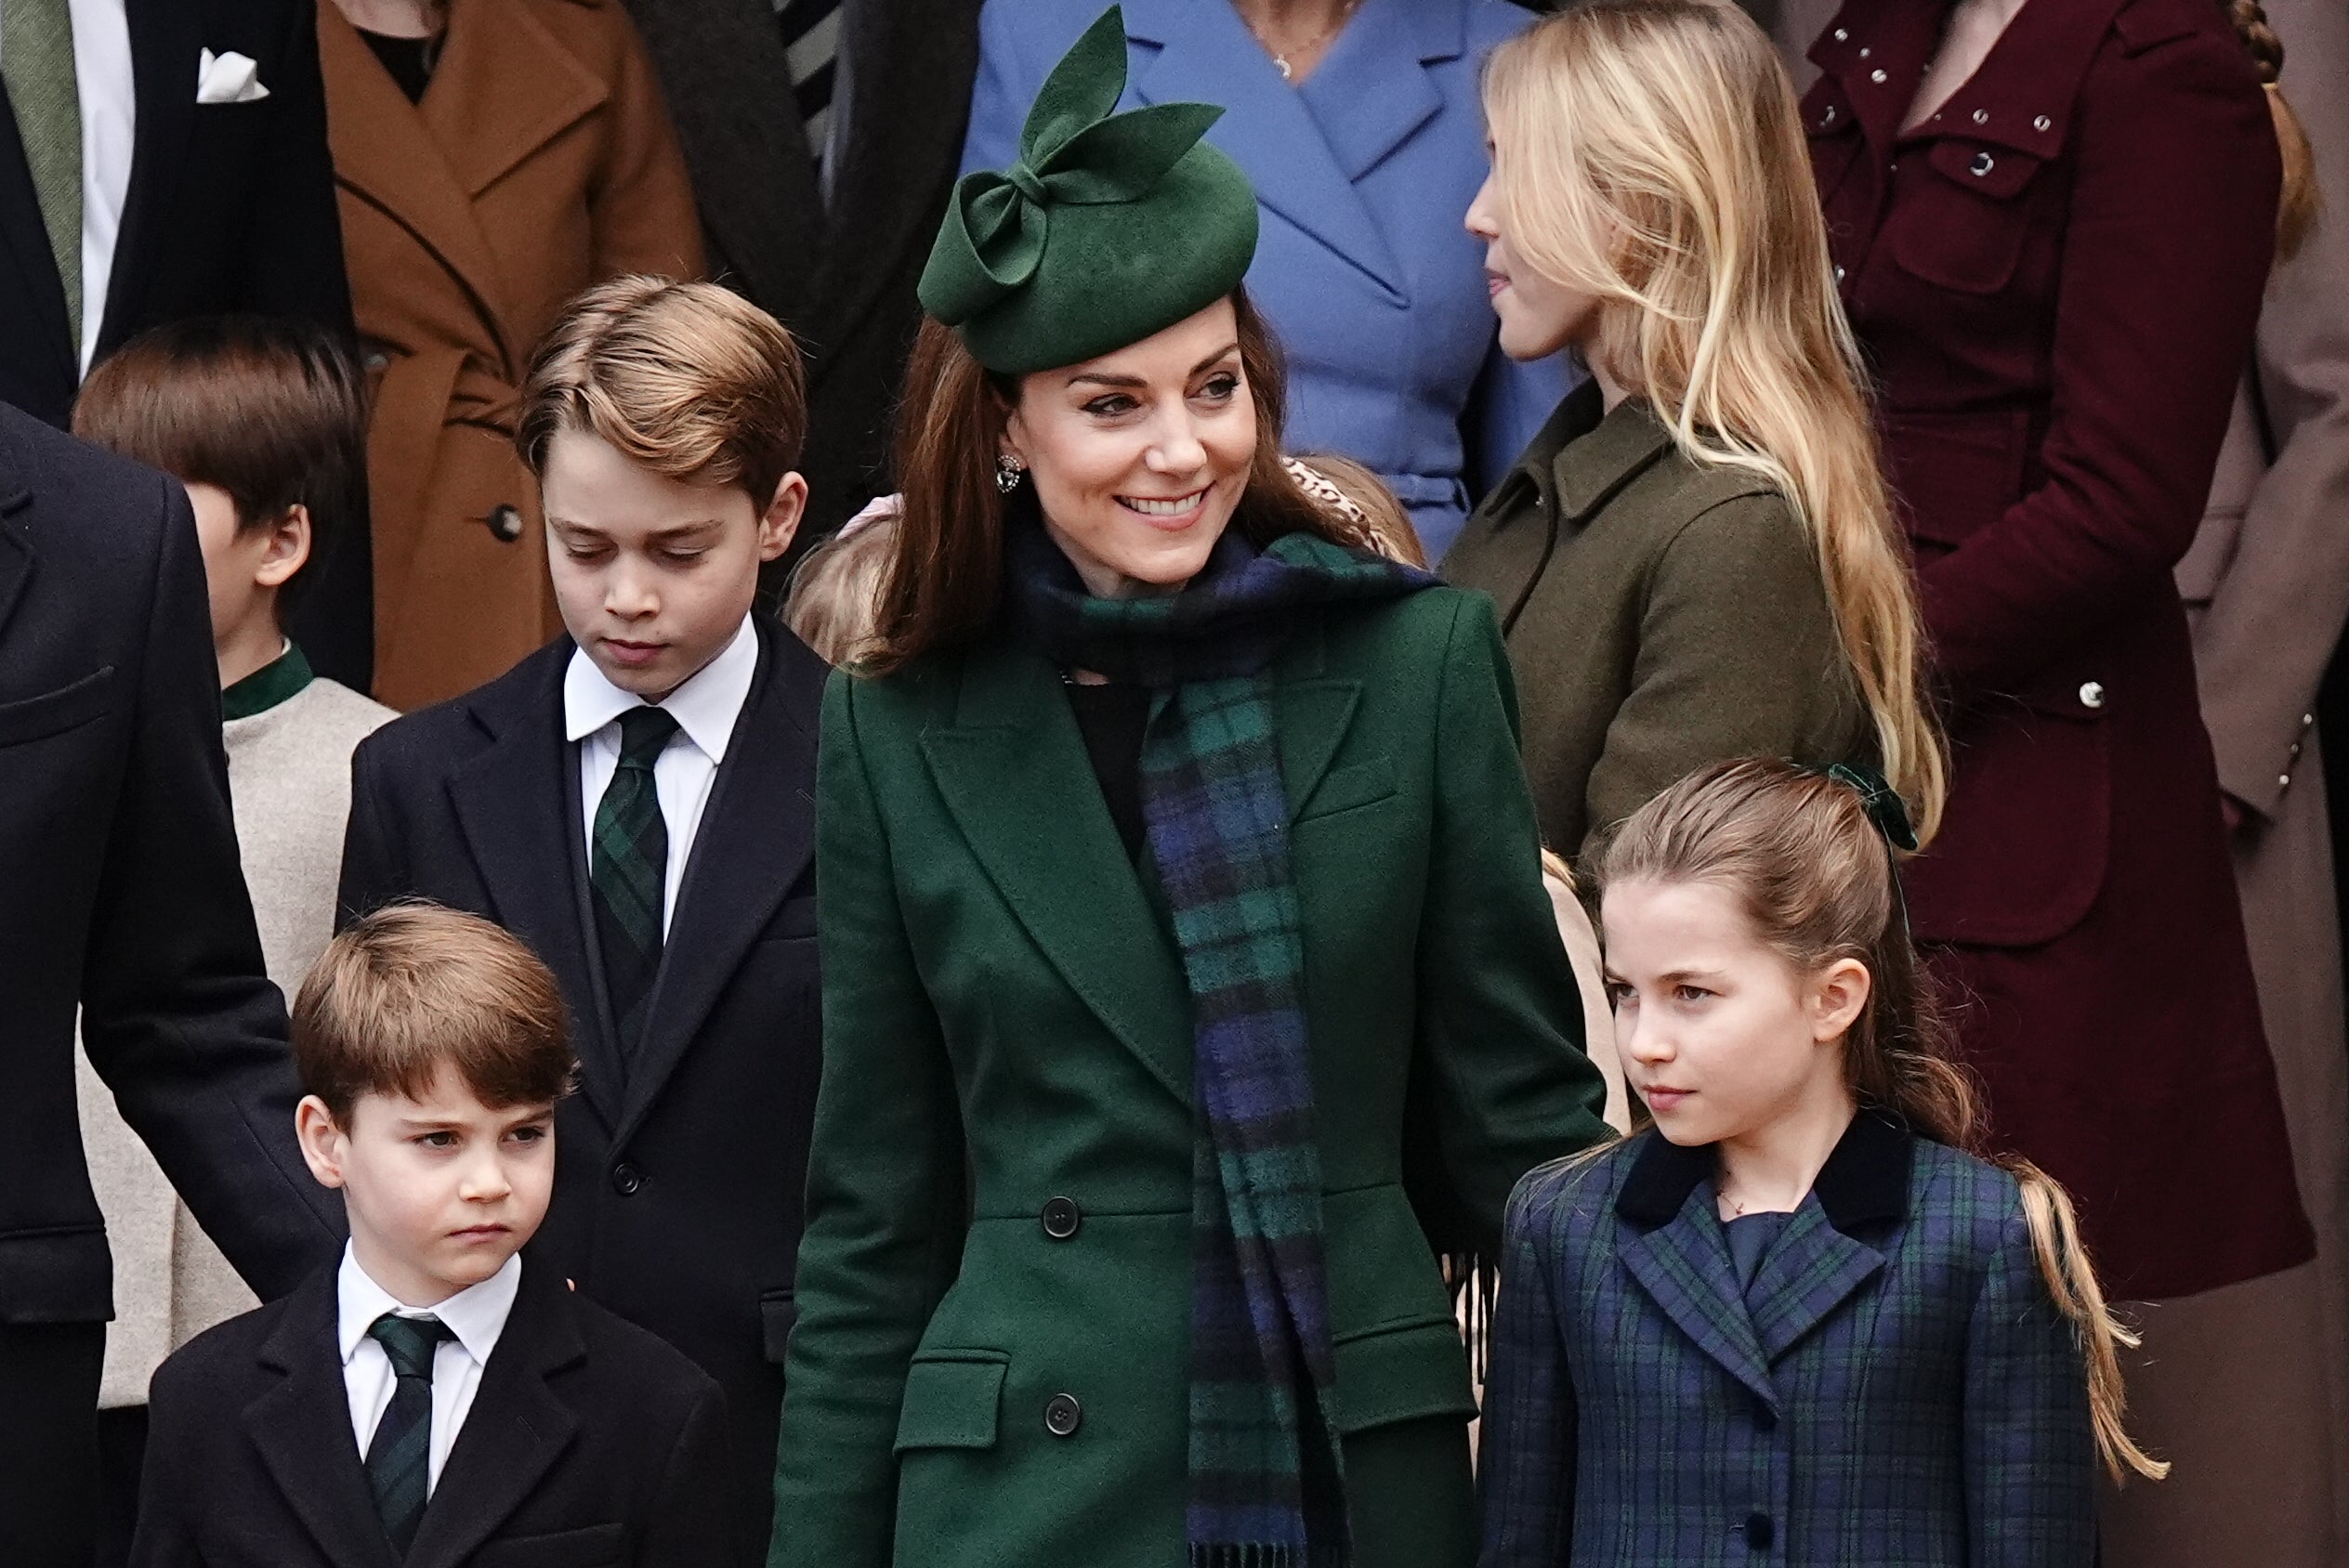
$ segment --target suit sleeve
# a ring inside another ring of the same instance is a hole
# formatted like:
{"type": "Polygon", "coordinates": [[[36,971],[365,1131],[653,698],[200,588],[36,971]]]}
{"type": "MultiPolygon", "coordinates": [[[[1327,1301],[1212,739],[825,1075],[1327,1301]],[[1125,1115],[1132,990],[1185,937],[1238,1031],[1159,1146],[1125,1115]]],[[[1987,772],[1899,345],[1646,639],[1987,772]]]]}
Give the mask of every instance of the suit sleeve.
{"type": "Polygon", "coordinates": [[[1533,1166],[1604,1140],[1604,1079],[1583,1052],[1581,1002],[1542,879],[1538,827],[1517,750],[1515,695],[1493,608],[1485,595],[1465,594],[1450,631],[1439,694],[1434,768],[1437,793],[1426,895],[1420,924],[1418,1082],[1425,1086],[1451,1197],[1462,1211],[1436,1217],[1466,1226],[1465,1241],[1488,1254],[1499,1238],[1503,1212],[1514,1184],[1533,1166]]]}
{"type": "Polygon", "coordinates": [[[2054,322],[2051,420],[2039,452],[2045,478],[2001,516],[1920,571],[1921,603],[1941,674],[1958,701],[2026,690],[2048,664],[2092,642],[2119,616],[2159,590],[2194,539],[2251,340],[2272,252],[2278,175],[2270,115],[2232,44],[2198,33],[2131,57],[2111,49],[2092,71],[2080,97],[2078,171],[2070,201],[2054,322]],[[2194,239],[2181,238],[2179,214],[2194,213],[2194,239]]]}
{"type": "Polygon", "coordinates": [[[727,1492],[736,1470],[728,1452],[725,1402],[717,1385],[705,1385],[689,1410],[671,1451],[647,1518],[642,1522],[641,1546],[634,1561],[637,1568],[697,1568],[735,1560],[740,1554],[726,1527],[737,1515],[727,1492]]]}
{"type": "Polygon", "coordinates": [[[1809,764],[1845,760],[1800,754],[1813,745],[1822,702],[1821,675],[1843,665],[1841,648],[1812,548],[1782,501],[1749,495],[1715,506],[1691,521],[1663,553],[1654,568],[1641,614],[1630,691],[1608,725],[1601,752],[1585,786],[1587,820],[1594,835],[1623,819],[1698,766],[1741,756],[1765,755],[1809,764]]]}
{"type": "Polygon", "coordinates": [[[258,314],[293,317],[308,320],[350,339],[354,335],[353,310],[346,270],[312,0],[294,0],[275,76],[269,83],[273,137],[260,166],[246,252],[244,308],[258,314]]]}
{"type": "Polygon", "coordinates": [[[2087,1568],[2093,1559],[2096,1463],[2082,1359],[2072,1324],[2059,1312],[2039,1273],[2030,1234],[2018,1202],[2001,1227],[1999,1246],[1973,1306],[1968,1329],[1964,1391],[1964,1453],[1969,1568],[2087,1568]]]}
{"type": "Polygon", "coordinates": [[[1575,1390],[1556,1317],[1554,1260],[1547,1237],[1558,1179],[1533,1176],[1514,1194],[1507,1215],[1489,1380],[1483,1406],[1478,1477],[1484,1532],[1479,1568],[1554,1568],[1568,1561],[1572,1535],[1579,1418],[1575,1390]]]}
{"type": "Polygon", "coordinates": [[[702,232],[687,167],[658,82],[640,38],[619,7],[604,11],[616,32],[610,103],[611,124],[597,186],[590,195],[593,260],[598,278],[638,272],[689,280],[704,275],[702,232]]]}
{"type": "Polygon", "coordinates": [[[797,1322],[789,1344],[781,1419],[771,1568],[886,1568],[894,1560],[895,1436],[912,1351],[959,1263],[966,1215],[961,1114],[940,1027],[918,970],[896,890],[891,851],[859,741],[858,681],[835,673],[827,691],[819,759],[818,871],[823,1006],[822,1065],[811,1141],[806,1226],[796,1271],[797,1322]]]}
{"type": "Polygon", "coordinates": [[[298,1093],[288,1050],[283,999],[267,977],[231,817],[216,677],[192,514],[181,486],[157,477],[160,548],[148,632],[137,669],[131,740],[93,911],[82,984],[84,1045],[89,1060],[202,1226],[256,1291],[266,1299],[284,1292],[332,1254],[341,1233],[339,1210],[311,1179],[294,1139],[293,1109],[298,1093]]]}
{"type": "MultiPolygon", "coordinates": [[[[2341,283],[2349,274],[2349,95],[2294,92],[2313,145],[2327,213],[2298,255],[2277,273],[2262,314],[2253,372],[2263,396],[2277,450],[2241,522],[2236,554],[2198,628],[2195,647],[2203,706],[2224,790],[2251,810],[2274,817],[2293,774],[2318,689],[2349,613],[2349,309],[2341,283]]],[[[2306,0],[2279,0],[2268,9],[2289,44],[2288,84],[2339,82],[2349,70],[2349,7],[2306,0]]]]}

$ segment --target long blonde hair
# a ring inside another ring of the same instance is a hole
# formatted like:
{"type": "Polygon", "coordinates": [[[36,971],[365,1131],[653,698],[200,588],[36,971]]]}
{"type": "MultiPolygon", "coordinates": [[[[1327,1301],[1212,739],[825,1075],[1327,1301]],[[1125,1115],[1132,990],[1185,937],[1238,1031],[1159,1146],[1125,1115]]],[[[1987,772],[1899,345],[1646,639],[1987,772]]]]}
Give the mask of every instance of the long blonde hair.
{"type": "Polygon", "coordinates": [[[1879,763],[1927,838],[1938,820],[1946,791],[1947,757],[1923,687],[1923,640],[1909,568],[1883,478],[1857,346],[1839,305],[1793,89],[1769,41],[1744,13],[1713,0],[1592,0],[1544,20],[1492,54],[1483,93],[1494,147],[1494,182],[1511,250],[1535,270],[1599,302],[1595,359],[1652,407],[1691,461],[1756,472],[1784,493],[1812,538],[1841,640],[1872,724],[1879,763]]]}
{"type": "MultiPolygon", "coordinates": [[[[1844,1076],[1855,1099],[1936,1143],[1979,1155],[1979,1109],[1974,1082],[1950,1058],[1950,1030],[1910,935],[1893,858],[1856,789],[1831,777],[1776,760],[1747,759],[1711,764],[1668,788],[1615,829],[1592,858],[1601,890],[1630,882],[1703,883],[1722,889],[1739,904],[1759,939],[1799,973],[1814,973],[1846,958],[1862,963],[1871,978],[1868,1002],[1844,1037],[1844,1076]]],[[[2038,1269],[2055,1307],[2072,1326],[2085,1363],[2092,1423],[2099,1452],[2116,1481],[2130,1471],[2158,1480],[2170,1470],[2133,1443],[2124,1428],[2125,1392],[2118,1352],[2140,1341],[2110,1311],[2080,1236],[2071,1201],[2059,1183],[2025,1159],[1998,1157],[2015,1181],[2038,1269]]]]}

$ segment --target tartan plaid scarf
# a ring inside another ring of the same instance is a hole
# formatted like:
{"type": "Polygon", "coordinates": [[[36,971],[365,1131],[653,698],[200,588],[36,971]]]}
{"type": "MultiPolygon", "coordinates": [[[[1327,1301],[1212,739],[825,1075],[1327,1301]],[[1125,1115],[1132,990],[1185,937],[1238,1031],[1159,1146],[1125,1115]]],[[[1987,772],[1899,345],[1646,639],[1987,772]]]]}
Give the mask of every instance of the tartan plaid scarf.
{"type": "Polygon", "coordinates": [[[1304,1006],[1302,942],[1266,668],[1299,615],[1326,603],[1394,597],[1433,583],[1428,575],[1298,532],[1259,552],[1227,528],[1202,573],[1177,595],[1111,601],[1089,596],[1065,558],[1032,520],[1013,527],[1005,594],[1016,636],[1056,662],[1154,690],[1139,770],[1146,830],[1188,982],[1196,1048],[1187,1539],[1191,1568],[1344,1568],[1350,1556],[1342,1454],[1332,1408],[1334,1367],[1328,1317],[1319,1163],[1304,1006]]]}

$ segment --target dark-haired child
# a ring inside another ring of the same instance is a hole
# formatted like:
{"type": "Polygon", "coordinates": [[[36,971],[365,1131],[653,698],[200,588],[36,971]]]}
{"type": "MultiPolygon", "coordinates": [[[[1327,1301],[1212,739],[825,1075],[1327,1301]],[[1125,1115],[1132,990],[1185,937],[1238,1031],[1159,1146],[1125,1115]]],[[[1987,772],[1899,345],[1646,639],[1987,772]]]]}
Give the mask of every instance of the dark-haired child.
{"type": "MultiPolygon", "coordinates": [[[[287,635],[287,616],[307,601],[339,542],[363,542],[364,410],[361,375],[335,337],[317,326],[252,317],[176,322],[138,336],[97,366],[75,406],[76,435],[179,479],[191,500],[205,575],[239,853],[270,980],[291,997],[334,931],[334,904],[353,749],[393,713],[330,678],[313,678],[303,649],[287,635]]],[[[100,1401],[101,1565],[124,1561],[133,1528],[149,1379],[168,1352],[254,1302],[84,1059],[78,1063],[79,1118],[113,1259],[115,1316],[108,1327],[100,1401]]]]}
{"type": "Polygon", "coordinates": [[[2094,1556],[2094,1469],[2162,1473],[2123,1433],[2113,1324],[2058,1186],[2028,1166],[1999,1167],[1966,1153],[1975,1117],[1967,1081],[1939,1055],[1939,1028],[1909,942],[1887,838],[1907,834],[1897,800],[1878,781],[1748,760],[1712,765],[1672,787],[1628,819],[1598,856],[1607,968],[1624,1070],[1657,1126],[1604,1152],[1533,1171],[1511,1199],[1484,1436],[1485,1568],[1791,1564],[1827,1568],[2088,1568],[2094,1556]]]}
{"type": "Polygon", "coordinates": [[[313,1176],[343,1194],[351,1236],[342,1260],[286,1297],[213,1328],[173,1355],[155,1376],[143,1512],[132,1557],[138,1568],[268,1563],[273,1568],[381,1568],[387,1564],[594,1563],[599,1568],[700,1568],[724,1560],[725,1416],[721,1391],[678,1352],[572,1293],[560,1273],[518,1256],[544,1219],[555,1175],[555,1108],[572,1078],[564,1001],[554,978],[524,945],[487,921],[426,904],[385,908],[335,938],[303,987],[293,1012],[294,1050],[305,1090],[296,1129],[313,1176]]]}

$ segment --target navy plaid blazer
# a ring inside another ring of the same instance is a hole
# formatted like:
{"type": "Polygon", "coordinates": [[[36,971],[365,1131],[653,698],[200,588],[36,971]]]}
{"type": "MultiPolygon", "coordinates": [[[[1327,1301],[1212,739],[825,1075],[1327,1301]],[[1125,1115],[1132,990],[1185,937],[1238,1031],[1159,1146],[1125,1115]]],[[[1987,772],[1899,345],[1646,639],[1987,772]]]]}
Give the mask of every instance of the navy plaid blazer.
{"type": "Polygon", "coordinates": [[[2087,1568],[2093,1559],[2093,1443],[2081,1352],[2038,1272],[2016,1184],[2010,1174],[1862,1112],[1743,1292],[1715,1207],[1712,1147],[1679,1148],[1649,1131],[1593,1159],[1529,1173],[1511,1199],[1483,1438],[1484,1568],[1685,1568],[1791,1564],[1864,1568],[2087,1568]]]}

